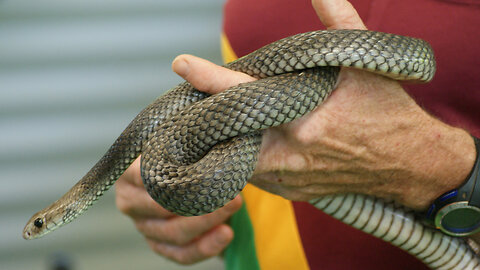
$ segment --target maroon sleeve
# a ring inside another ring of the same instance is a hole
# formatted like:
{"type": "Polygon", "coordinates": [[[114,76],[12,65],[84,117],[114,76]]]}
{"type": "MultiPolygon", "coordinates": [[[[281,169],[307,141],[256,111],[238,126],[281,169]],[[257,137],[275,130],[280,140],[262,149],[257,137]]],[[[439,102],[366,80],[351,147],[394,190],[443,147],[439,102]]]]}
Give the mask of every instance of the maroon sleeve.
{"type": "MultiPolygon", "coordinates": [[[[431,43],[436,55],[437,65],[437,72],[433,81],[429,84],[411,85],[404,86],[410,95],[425,109],[448,124],[464,128],[476,136],[480,136],[480,55],[480,35],[477,30],[480,25],[480,0],[350,0],[357,10],[369,29],[412,36],[424,39],[431,43]]],[[[334,220],[305,203],[293,203],[300,233],[311,269],[428,269],[422,263],[401,250],[334,220]]],[[[290,35],[324,28],[312,8],[309,0],[228,0],[224,8],[224,31],[237,55],[242,56],[266,44],[290,35]]]]}

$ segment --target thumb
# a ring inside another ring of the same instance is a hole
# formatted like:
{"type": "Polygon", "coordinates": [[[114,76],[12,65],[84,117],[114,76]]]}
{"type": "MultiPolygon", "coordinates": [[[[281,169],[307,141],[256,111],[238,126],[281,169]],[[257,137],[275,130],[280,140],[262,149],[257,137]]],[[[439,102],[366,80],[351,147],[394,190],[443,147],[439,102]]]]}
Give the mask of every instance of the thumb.
{"type": "Polygon", "coordinates": [[[318,16],[327,29],[367,29],[354,7],[346,0],[312,0],[312,4],[318,16]]]}
{"type": "Polygon", "coordinates": [[[233,71],[224,67],[219,66],[211,62],[191,55],[181,55],[176,57],[172,63],[172,67],[173,71],[192,84],[198,90],[211,94],[215,94],[235,85],[256,80],[256,79],[244,73],[233,71]]]}

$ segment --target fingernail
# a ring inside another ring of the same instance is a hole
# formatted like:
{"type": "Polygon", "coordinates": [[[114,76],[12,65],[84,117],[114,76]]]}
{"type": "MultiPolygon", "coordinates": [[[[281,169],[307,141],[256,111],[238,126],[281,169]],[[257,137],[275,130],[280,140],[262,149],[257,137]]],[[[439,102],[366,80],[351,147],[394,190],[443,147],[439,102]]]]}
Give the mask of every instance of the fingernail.
{"type": "Polygon", "coordinates": [[[186,60],[178,57],[173,61],[172,67],[173,65],[173,70],[179,75],[182,77],[186,77],[188,75],[189,71],[189,66],[186,60]]]}

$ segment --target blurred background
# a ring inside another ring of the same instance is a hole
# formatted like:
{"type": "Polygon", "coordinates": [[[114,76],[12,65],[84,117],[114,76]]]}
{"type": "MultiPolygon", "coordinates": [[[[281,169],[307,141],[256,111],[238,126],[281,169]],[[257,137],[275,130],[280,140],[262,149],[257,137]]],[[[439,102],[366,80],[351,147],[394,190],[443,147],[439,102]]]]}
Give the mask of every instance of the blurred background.
{"type": "Polygon", "coordinates": [[[26,241],[21,238],[22,229],[31,215],[57,199],[80,179],[101,156],[136,114],[156,97],[181,81],[170,69],[171,62],[177,54],[189,53],[220,63],[219,38],[223,0],[92,0],[72,1],[50,0],[2,0],[0,6],[0,269],[138,269],[224,269],[221,261],[215,258],[194,266],[186,267],[167,261],[151,252],[131,221],[115,209],[113,189],[109,191],[96,205],[74,222],[39,240],[26,241]]]}

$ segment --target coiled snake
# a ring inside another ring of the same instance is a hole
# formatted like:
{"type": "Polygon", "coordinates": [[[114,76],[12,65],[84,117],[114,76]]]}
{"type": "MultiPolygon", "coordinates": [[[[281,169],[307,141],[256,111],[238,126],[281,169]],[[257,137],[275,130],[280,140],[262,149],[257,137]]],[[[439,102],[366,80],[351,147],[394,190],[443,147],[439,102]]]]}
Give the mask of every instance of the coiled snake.
{"type": "MultiPolygon", "coordinates": [[[[292,36],[270,44],[227,65],[230,69],[243,72],[258,78],[255,82],[239,85],[219,94],[211,96],[196,90],[187,82],[182,83],[156,100],[136,116],[96,165],[65,195],[48,207],[34,215],[27,224],[23,233],[25,239],[37,238],[71,221],[84,211],[106,191],[136,158],[142,153],[141,170],[142,178],[149,194],[165,208],[181,215],[199,215],[211,212],[227,203],[241,191],[254,170],[261,142],[261,130],[289,122],[306,114],[327,98],[335,85],[340,66],[364,69],[396,79],[425,82],[431,80],[435,71],[435,61],[430,46],[423,40],[378,32],[359,30],[332,30],[308,32],[292,36]]],[[[394,244],[416,256],[432,268],[439,269],[480,269],[478,258],[463,240],[450,237],[422,225],[411,212],[368,196],[351,194],[327,196],[311,201],[313,205],[331,215],[357,228],[394,244]]]]}

